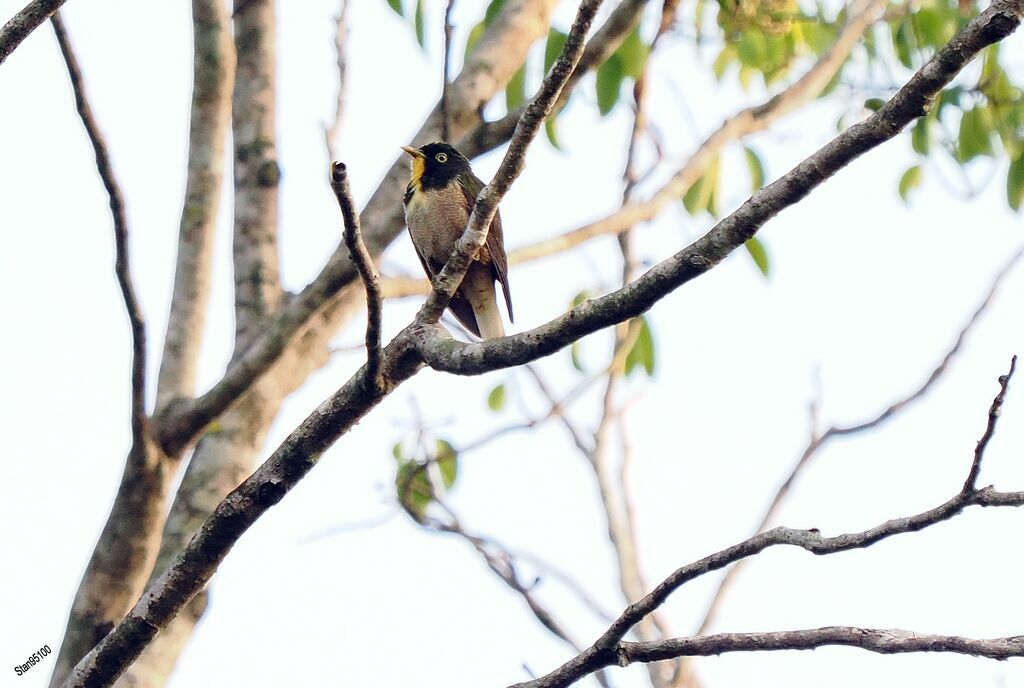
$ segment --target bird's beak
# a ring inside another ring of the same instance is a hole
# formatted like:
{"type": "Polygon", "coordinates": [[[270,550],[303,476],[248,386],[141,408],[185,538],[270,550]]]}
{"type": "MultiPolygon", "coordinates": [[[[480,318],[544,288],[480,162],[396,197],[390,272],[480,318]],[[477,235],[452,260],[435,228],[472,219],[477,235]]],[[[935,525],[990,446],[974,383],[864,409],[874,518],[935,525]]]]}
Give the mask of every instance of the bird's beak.
{"type": "Polygon", "coordinates": [[[411,156],[416,159],[422,159],[426,156],[419,150],[415,148],[408,146],[402,146],[401,149],[411,156]]]}

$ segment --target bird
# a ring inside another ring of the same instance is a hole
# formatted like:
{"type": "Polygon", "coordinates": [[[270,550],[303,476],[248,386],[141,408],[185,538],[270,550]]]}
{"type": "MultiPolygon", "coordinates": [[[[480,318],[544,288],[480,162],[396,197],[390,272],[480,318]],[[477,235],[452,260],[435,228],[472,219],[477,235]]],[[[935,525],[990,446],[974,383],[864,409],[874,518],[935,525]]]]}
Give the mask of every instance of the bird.
{"type": "MultiPolygon", "coordinates": [[[[468,158],[448,143],[434,142],[418,148],[403,145],[402,149],[411,156],[411,177],[404,196],[404,207],[407,227],[418,257],[428,277],[432,278],[440,273],[455,249],[456,243],[464,232],[478,195],[485,185],[472,171],[468,158]]],[[[504,246],[500,214],[496,212],[490,226],[486,242],[470,265],[460,285],[449,303],[449,309],[467,330],[484,340],[503,337],[505,332],[497,301],[495,281],[501,284],[509,319],[513,323],[513,312],[508,279],[508,262],[504,246]]]]}

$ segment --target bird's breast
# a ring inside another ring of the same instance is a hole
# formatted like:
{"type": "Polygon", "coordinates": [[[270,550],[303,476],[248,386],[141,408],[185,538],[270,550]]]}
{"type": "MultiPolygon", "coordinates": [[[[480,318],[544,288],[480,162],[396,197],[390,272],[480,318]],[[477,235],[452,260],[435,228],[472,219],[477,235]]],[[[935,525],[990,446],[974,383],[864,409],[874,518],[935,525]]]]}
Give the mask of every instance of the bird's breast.
{"type": "Polygon", "coordinates": [[[453,184],[441,189],[426,189],[412,187],[405,206],[406,219],[412,240],[420,254],[430,263],[444,265],[454,248],[455,243],[463,232],[468,221],[469,215],[464,193],[453,184]]]}

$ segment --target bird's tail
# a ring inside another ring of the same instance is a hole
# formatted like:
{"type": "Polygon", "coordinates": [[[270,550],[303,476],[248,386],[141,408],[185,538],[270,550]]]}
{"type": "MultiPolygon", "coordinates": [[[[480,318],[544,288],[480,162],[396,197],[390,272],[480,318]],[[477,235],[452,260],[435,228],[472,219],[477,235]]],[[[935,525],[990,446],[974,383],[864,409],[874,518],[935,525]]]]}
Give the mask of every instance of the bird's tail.
{"type": "Polygon", "coordinates": [[[463,282],[461,291],[472,307],[482,339],[491,339],[505,336],[503,324],[497,301],[493,277],[488,269],[475,265],[474,263],[463,282]]]}

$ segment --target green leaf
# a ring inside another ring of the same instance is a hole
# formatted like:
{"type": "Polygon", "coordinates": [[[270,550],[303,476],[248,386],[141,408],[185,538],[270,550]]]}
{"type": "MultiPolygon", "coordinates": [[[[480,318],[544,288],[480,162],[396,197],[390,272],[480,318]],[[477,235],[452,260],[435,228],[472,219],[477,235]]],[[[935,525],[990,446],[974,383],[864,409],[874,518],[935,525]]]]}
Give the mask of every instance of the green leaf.
{"type": "Polygon", "coordinates": [[[928,117],[922,117],[917,120],[912,130],[911,141],[913,150],[919,154],[926,156],[930,150],[930,134],[929,129],[930,123],[928,117]]]}
{"type": "Polygon", "coordinates": [[[514,111],[525,99],[525,63],[511,77],[506,88],[506,107],[508,111],[514,111]]]}
{"type": "Polygon", "coordinates": [[[434,496],[433,488],[426,473],[427,469],[414,461],[405,461],[399,465],[396,475],[395,482],[398,499],[405,509],[418,516],[422,515],[426,510],[434,496]]]}
{"type": "Polygon", "coordinates": [[[750,174],[752,192],[756,192],[764,186],[765,180],[765,171],[763,163],[758,153],[751,147],[745,145],[744,150],[746,160],[750,174]]]}
{"type": "Polygon", "coordinates": [[[402,444],[401,440],[392,447],[392,454],[396,461],[401,462],[403,461],[402,444]]]}
{"type": "Polygon", "coordinates": [[[1013,161],[1010,166],[1007,177],[1007,199],[1010,206],[1014,211],[1019,211],[1024,205],[1024,153],[1013,161]]]}
{"type": "Polygon", "coordinates": [[[416,38],[421,48],[425,48],[425,37],[424,6],[424,0],[417,0],[414,18],[414,25],[416,38]]]}
{"type": "Polygon", "coordinates": [[[965,163],[980,156],[991,155],[993,151],[991,139],[991,119],[986,108],[982,107],[976,107],[964,112],[960,123],[958,143],[958,157],[961,162],[965,163]]]}
{"type": "Polygon", "coordinates": [[[504,384],[499,384],[490,391],[487,398],[487,403],[490,410],[497,412],[501,411],[505,405],[506,401],[506,389],[504,384]]]}
{"type": "Polygon", "coordinates": [[[768,47],[766,37],[759,29],[749,29],[743,32],[736,44],[737,54],[742,65],[762,71],[767,68],[768,58],[768,47]]]}
{"type": "Polygon", "coordinates": [[[596,82],[598,107],[602,116],[608,115],[618,101],[624,74],[622,61],[618,54],[612,54],[597,70],[596,82]]]}
{"type": "Polygon", "coordinates": [[[484,33],[486,29],[484,22],[480,22],[471,29],[468,35],[463,59],[468,58],[484,33]]]}
{"type": "Polygon", "coordinates": [[[623,73],[634,80],[639,79],[643,72],[649,49],[647,45],[643,42],[639,34],[639,25],[627,35],[615,53],[620,57],[623,73]]]}
{"type": "Polygon", "coordinates": [[[708,166],[705,172],[697,182],[690,187],[684,196],[683,201],[684,206],[691,215],[696,215],[705,210],[714,216],[715,212],[715,193],[718,182],[719,160],[717,156],[708,166]]]}
{"type": "Polygon", "coordinates": [[[570,352],[571,362],[576,371],[585,372],[585,368],[581,356],[581,346],[579,341],[575,341],[570,347],[570,352]]]}
{"type": "Polygon", "coordinates": [[[909,24],[906,22],[902,22],[894,30],[892,36],[893,44],[898,58],[901,64],[908,69],[913,69],[912,48],[909,24]]]}
{"type": "Polygon", "coordinates": [[[545,121],[545,132],[548,140],[554,148],[561,150],[562,147],[558,138],[558,135],[556,127],[556,116],[552,113],[545,121]]]}
{"type": "Polygon", "coordinates": [[[727,43],[719,53],[714,62],[712,68],[714,74],[717,80],[721,80],[728,67],[735,61],[736,57],[735,47],[727,43]]]}
{"type": "Polygon", "coordinates": [[[436,443],[436,454],[434,458],[439,470],[443,485],[446,489],[450,489],[455,483],[458,471],[458,454],[454,447],[447,441],[439,439],[436,443]]]}
{"type": "Polygon", "coordinates": [[[387,0],[387,3],[391,9],[399,15],[404,17],[404,12],[402,4],[402,0],[387,0]]]}
{"type": "Polygon", "coordinates": [[[865,101],[864,106],[867,109],[873,112],[877,112],[879,110],[884,106],[885,102],[882,98],[870,98],[865,101]]]}
{"type": "Polygon", "coordinates": [[[901,199],[905,202],[907,201],[909,192],[920,185],[922,180],[922,169],[920,165],[916,165],[907,169],[901,177],[898,188],[901,199]]]}
{"type": "Polygon", "coordinates": [[[754,236],[745,242],[745,248],[764,277],[769,277],[770,269],[770,259],[766,248],[762,242],[754,236]]]}
{"type": "Polygon", "coordinates": [[[745,90],[749,88],[753,78],[760,72],[756,69],[746,65],[741,65],[739,72],[739,78],[740,84],[745,90]]]}
{"type": "Polygon", "coordinates": [[[655,368],[655,350],[653,338],[647,317],[640,316],[640,327],[636,340],[625,358],[625,374],[629,375],[640,366],[649,377],[653,376],[655,368]]]}
{"type": "Polygon", "coordinates": [[[549,33],[545,48],[544,70],[545,74],[549,72],[551,67],[560,55],[568,35],[556,29],[552,28],[549,33]]]}
{"type": "Polygon", "coordinates": [[[483,22],[485,27],[489,27],[493,22],[502,8],[505,0],[492,0],[485,11],[483,22]]]}

